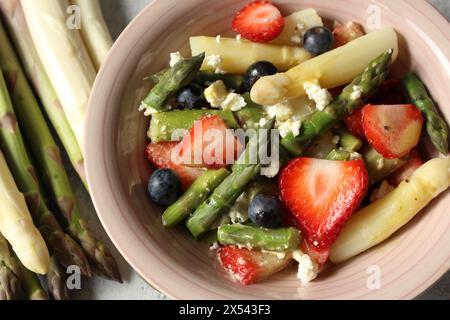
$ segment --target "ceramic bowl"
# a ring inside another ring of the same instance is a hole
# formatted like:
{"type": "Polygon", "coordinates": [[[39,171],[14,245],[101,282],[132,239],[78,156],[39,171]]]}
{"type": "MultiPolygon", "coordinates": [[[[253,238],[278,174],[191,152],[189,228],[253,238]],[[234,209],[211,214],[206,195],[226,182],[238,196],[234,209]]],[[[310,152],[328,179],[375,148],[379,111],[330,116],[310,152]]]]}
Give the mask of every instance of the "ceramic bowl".
{"type": "MultiPolygon", "coordinates": [[[[190,299],[410,299],[421,293],[446,272],[450,266],[450,193],[443,194],[389,240],[343,264],[335,266],[310,284],[302,285],[296,278],[295,266],[259,284],[243,287],[227,281],[218,274],[207,247],[194,241],[183,228],[167,230],[161,226],[161,211],[150,202],[146,188],[150,167],[143,154],[147,143],[146,132],[150,120],[137,111],[140,102],[151,84],[143,79],[167,66],[170,52],[180,51],[188,56],[188,37],[194,35],[231,35],[231,20],[235,13],[249,1],[243,0],[213,1],[209,0],[156,0],[143,10],[120,36],[98,76],[92,93],[87,121],[86,162],[89,184],[96,209],[107,232],[123,256],[144,279],[157,289],[173,298],[190,299]],[[373,270],[380,271],[381,287],[370,285],[373,270]]],[[[427,85],[446,118],[450,123],[450,52],[449,23],[425,1],[389,0],[274,0],[285,14],[310,6],[317,9],[321,16],[330,20],[357,21],[368,27],[393,26],[400,35],[400,58],[396,68],[413,70],[418,73],[427,85]],[[380,24],[374,20],[378,15],[380,24]]]]}

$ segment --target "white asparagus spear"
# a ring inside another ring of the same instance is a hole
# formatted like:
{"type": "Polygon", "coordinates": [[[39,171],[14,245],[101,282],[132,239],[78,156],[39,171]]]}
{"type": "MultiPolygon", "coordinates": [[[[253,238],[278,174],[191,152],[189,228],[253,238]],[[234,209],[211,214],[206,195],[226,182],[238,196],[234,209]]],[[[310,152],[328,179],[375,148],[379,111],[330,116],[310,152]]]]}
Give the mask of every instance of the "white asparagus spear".
{"type": "Polygon", "coordinates": [[[65,21],[69,18],[65,11],[69,6],[68,0],[22,0],[21,2],[29,29],[40,58],[61,103],[79,144],[83,150],[84,121],[89,97],[95,78],[96,72],[78,30],[70,30],[65,21]]]}
{"type": "Polygon", "coordinates": [[[407,223],[436,197],[450,187],[450,158],[435,158],[422,165],[413,175],[409,180],[403,182],[394,190],[379,200],[366,207],[353,215],[345,225],[338,238],[331,249],[330,260],[335,263],[344,261],[382,242],[407,223]]]}
{"type": "Polygon", "coordinates": [[[88,50],[91,58],[97,70],[98,71],[106,58],[113,44],[113,41],[110,34],[104,19],[98,0],[71,0],[72,4],[79,6],[81,13],[81,34],[88,50]]]}
{"type": "Polygon", "coordinates": [[[49,253],[45,242],[40,233],[33,223],[32,219],[23,195],[18,189],[6,163],[3,153],[0,152],[0,232],[8,241],[21,262],[29,270],[39,274],[46,274],[49,266],[49,253]]]}

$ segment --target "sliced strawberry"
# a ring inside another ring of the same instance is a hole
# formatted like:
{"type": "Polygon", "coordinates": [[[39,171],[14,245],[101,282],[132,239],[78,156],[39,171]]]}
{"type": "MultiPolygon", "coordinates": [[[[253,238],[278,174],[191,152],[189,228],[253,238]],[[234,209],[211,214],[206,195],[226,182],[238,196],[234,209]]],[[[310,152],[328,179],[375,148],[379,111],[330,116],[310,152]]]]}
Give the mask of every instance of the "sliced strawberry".
{"type": "Polygon", "coordinates": [[[238,248],[231,246],[227,246],[217,249],[217,257],[220,264],[223,268],[229,272],[234,280],[244,285],[255,283],[264,279],[282,270],[287,267],[291,260],[291,256],[287,255],[280,258],[276,255],[271,253],[264,253],[260,251],[250,250],[243,248],[238,248]]]}
{"type": "Polygon", "coordinates": [[[243,147],[236,138],[231,130],[229,130],[224,120],[216,115],[207,115],[198,120],[185,136],[180,144],[180,149],[179,153],[182,164],[191,167],[222,168],[230,164],[233,164],[238,154],[243,147]]]}
{"type": "Polygon", "coordinates": [[[153,163],[157,168],[166,168],[171,169],[177,174],[180,179],[184,189],[186,189],[200,176],[205,172],[204,169],[187,167],[179,164],[174,161],[172,157],[172,152],[176,152],[178,146],[178,142],[162,142],[160,143],[151,143],[147,146],[146,151],[146,155],[149,161],[153,163]]]}
{"type": "Polygon", "coordinates": [[[284,19],[278,8],[273,5],[270,1],[254,1],[239,11],[236,15],[232,23],[233,29],[245,39],[256,42],[268,42],[276,38],[282,31],[284,27],[284,19]]]}
{"type": "MultiPolygon", "coordinates": [[[[321,256],[327,256],[327,251],[335,240],[343,224],[356,209],[358,209],[367,191],[368,185],[368,176],[363,160],[345,161],[335,161],[307,158],[298,158],[293,160],[282,170],[279,180],[279,187],[282,199],[295,217],[310,247],[310,253],[313,249],[321,256]]],[[[318,261],[323,262],[323,258],[317,258],[318,261]]]]}
{"type": "Polygon", "coordinates": [[[362,121],[362,108],[359,108],[356,110],[349,116],[344,119],[344,122],[349,131],[359,138],[361,139],[365,138],[365,136],[362,121]]]}
{"type": "Polygon", "coordinates": [[[348,22],[344,24],[340,23],[341,22],[336,22],[334,26],[333,33],[335,41],[335,47],[339,47],[344,45],[351,41],[363,36],[365,34],[362,26],[355,22],[348,22]]]}
{"type": "Polygon", "coordinates": [[[404,105],[369,105],[363,108],[362,112],[363,116],[363,126],[366,137],[369,143],[381,154],[386,158],[391,159],[403,157],[408,154],[419,142],[423,124],[423,119],[420,111],[415,106],[410,104],[404,105]]]}
{"type": "Polygon", "coordinates": [[[388,79],[382,83],[379,89],[374,96],[373,96],[367,101],[371,104],[378,105],[388,105],[406,104],[408,101],[403,92],[403,87],[401,81],[397,79],[388,79]]]}
{"type": "Polygon", "coordinates": [[[410,157],[407,163],[388,177],[388,181],[393,185],[397,186],[398,185],[403,181],[409,179],[417,169],[423,165],[424,163],[420,154],[417,149],[415,149],[410,153],[410,157]]]}
{"type": "Polygon", "coordinates": [[[320,269],[327,261],[329,256],[330,248],[317,248],[313,246],[315,245],[310,244],[307,239],[302,239],[300,246],[300,250],[309,256],[314,261],[318,264],[320,269]]]}

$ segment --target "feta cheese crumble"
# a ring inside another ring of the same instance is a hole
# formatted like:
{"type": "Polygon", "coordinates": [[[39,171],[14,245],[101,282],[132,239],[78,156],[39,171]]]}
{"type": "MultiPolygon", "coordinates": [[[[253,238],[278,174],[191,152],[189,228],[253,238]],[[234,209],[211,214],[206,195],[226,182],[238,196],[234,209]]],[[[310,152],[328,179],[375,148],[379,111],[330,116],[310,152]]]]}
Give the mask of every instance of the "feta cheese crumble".
{"type": "Polygon", "coordinates": [[[280,136],[283,138],[284,138],[291,133],[295,136],[294,137],[298,136],[300,133],[301,122],[298,119],[297,121],[290,119],[289,119],[286,121],[281,125],[279,127],[280,136]]]}
{"type": "Polygon", "coordinates": [[[224,74],[225,72],[222,68],[222,63],[223,61],[221,56],[220,55],[212,54],[213,55],[206,56],[205,61],[207,66],[212,68],[213,69],[214,69],[216,74],[224,74]]]}
{"type": "Polygon", "coordinates": [[[361,86],[354,85],[352,89],[354,89],[353,90],[350,96],[350,99],[355,100],[357,100],[361,98],[362,94],[362,90],[363,90],[361,86]]]}
{"type": "Polygon", "coordinates": [[[361,154],[357,152],[352,152],[350,155],[350,160],[359,160],[363,158],[361,154]]]}
{"type": "Polygon", "coordinates": [[[246,106],[247,104],[242,96],[236,93],[229,93],[221,105],[223,110],[229,110],[235,112],[240,110],[246,106]]]}
{"type": "Polygon", "coordinates": [[[144,116],[148,117],[159,112],[159,111],[153,108],[148,106],[148,105],[143,102],[142,102],[139,107],[138,109],[141,113],[142,111],[144,112],[144,116]]]}
{"type": "Polygon", "coordinates": [[[170,67],[172,67],[176,65],[180,60],[184,59],[180,52],[178,50],[177,52],[171,53],[170,56],[170,64],[169,62],[170,67]]]}
{"type": "Polygon", "coordinates": [[[204,91],[204,95],[207,102],[214,108],[219,108],[225,100],[227,97],[229,93],[225,85],[222,80],[218,80],[207,87],[204,91]]]}
{"type": "Polygon", "coordinates": [[[279,124],[289,119],[293,114],[293,109],[289,102],[286,100],[282,102],[271,106],[266,106],[265,108],[267,113],[270,118],[275,118],[279,124]]]}
{"type": "Polygon", "coordinates": [[[261,127],[265,127],[267,125],[268,121],[266,118],[261,118],[259,122],[259,126],[261,127]]]}
{"type": "Polygon", "coordinates": [[[221,41],[221,35],[217,35],[215,39],[215,40],[219,45],[221,41]]]}
{"type": "Polygon", "coordinates": [[[293,253],[293,257],[298,263],[298,269],[297,278],[301,280],[302,283],[307,283],[313,280],[317,277],[318,273],[318,265],[306,254],[299,250],[295,250],[293,253]]]}
{"type": "Polygon", "coordinates": [[[384,166],[384,158],[379,158],[376,163],[376,167],[378,170],[382,170],[384,166]]]}
{"type": "Polygon", "coordinates": [[[290,37],[291,42],[292,42],[296,44],[301,44],[302,42],[302,38],[298,35],[294,35],[290,37]]]}
{"type": "Polygon", "coordinates": [[[236,37],[236,41],[239,43],[241,43],[242,37],[241,33],[240,35],[239,33],[236,37]]]}
{"type": "Polygon", "coordinates": [[[332,96],[328,90],[320,87],[318,84],[310,82],[305,82],[304,85],[305,92],[307,93],[308,97],[316,103],[316,107],[319,111],[323,111],[328,104],[332,101],[332,96]]]}

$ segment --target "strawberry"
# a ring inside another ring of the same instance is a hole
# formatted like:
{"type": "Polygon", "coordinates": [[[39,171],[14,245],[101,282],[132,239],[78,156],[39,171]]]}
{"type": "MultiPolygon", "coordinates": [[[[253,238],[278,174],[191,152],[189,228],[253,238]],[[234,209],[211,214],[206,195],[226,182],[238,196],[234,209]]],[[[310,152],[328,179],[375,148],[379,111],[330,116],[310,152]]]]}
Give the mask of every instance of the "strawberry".
{"type": "Polygon", "coordinates": [[[373,96],[367,101],[371,104],[378,105],[393,104],[391,105],[403,104],[407,103],[407,99],[404,94],[401,81],[397,79],[388,79],[382,83],[379,89],[374,96],[373,96]]]}
{"type": "Polygon", "coordinates": [[[416,170],[424,164],[424,163],[420,154],[417,149],[415,149],[410,153],[410,157],[407,163],[388,177],[388,182],[396,186],[400,184],[401,182],[410,178],[416,170]]]}
{"type": "Polygon", "coordinates": [[[344,122],[349,131],[359,138],[361,139],[365,138],[364,129],[363,130],[362,119],[362,108],[357,108],[351,115],[347,116],[344,120],[344,122]]]}
{"type": "Polygon", "coordinates": [[[329,249],[336,238],[343,224],[360,205],[367,191],[368,185],[368,176],[363,160],[345,161],[333,161],[309,158],[297,158],[282,169],[279,180],[279,187],[282,200],[295,217],[304,235],[309,247],[308,253],[315,252],[313,256],[322,264],[327,257],[329,249]]]}
{"type": "Polygon", "coordinates": [[[204,169],[196,168],[192,168],[181,165],[172,160],[172,152],[177,150],[178,142],[163,142],[159,143],[151,143],[147,146],[146,151],[146,155],[149,161],[153,163],[157,168],[165,168],[172,169],[179,177],[181,182],[184,189],[186,189],[200,176],[204,173],[204,169]]]}
{"type": "Polygon", "coordinates": [[[238,154],[242,148],[242,146],[233,134],[228,128],[224,120],[216,115],[207,115],[195,122],[194,125],[184,137],[179,147],[179,153],[182,164],[191,167],[218,168],[222,168],[234,162],[238,154]]]}
{"type": "Polygon", "coordinates": [[[273,5],[270,1],[254,1],[239,11],[236,15],[232,23],[233,29],[245,39],[256,42],[268,42],[276,38],[282,31],[284,27],[284,19],[278,8],[273,5]]]}
{"type": "Polygon", "coordinates": [[[362,26],[355,22],[348,22],[344,24],[339,22],[335,22],[333,33],[335,41],[335,46],[336,48],[344,45],[351,41],[363,36],[365,34],[362,26]]]}
{"type": "Polygon", "coordinates": [[[244,285],[248,285],[262,280],[284,269],[291,262],[291,258],[288,254],[281,258],[277,257],[277,255],[270,253],[264,253],[260,251],[252,250],[230,246],[219,247],[217,251],[217,257],[220,264],[224,269],[228,271],[234,280],[244,285]]]}
{"type": "Polygon", "coordinates": [[[400,105],[369,105],[363,108],[362,112],[363,128],[368,141],[380,154],[389,159],[400,158],[408,154],[419,142],[423,124],[423,119],[420,111],[415,106],[410,104],[400,105]]]}

